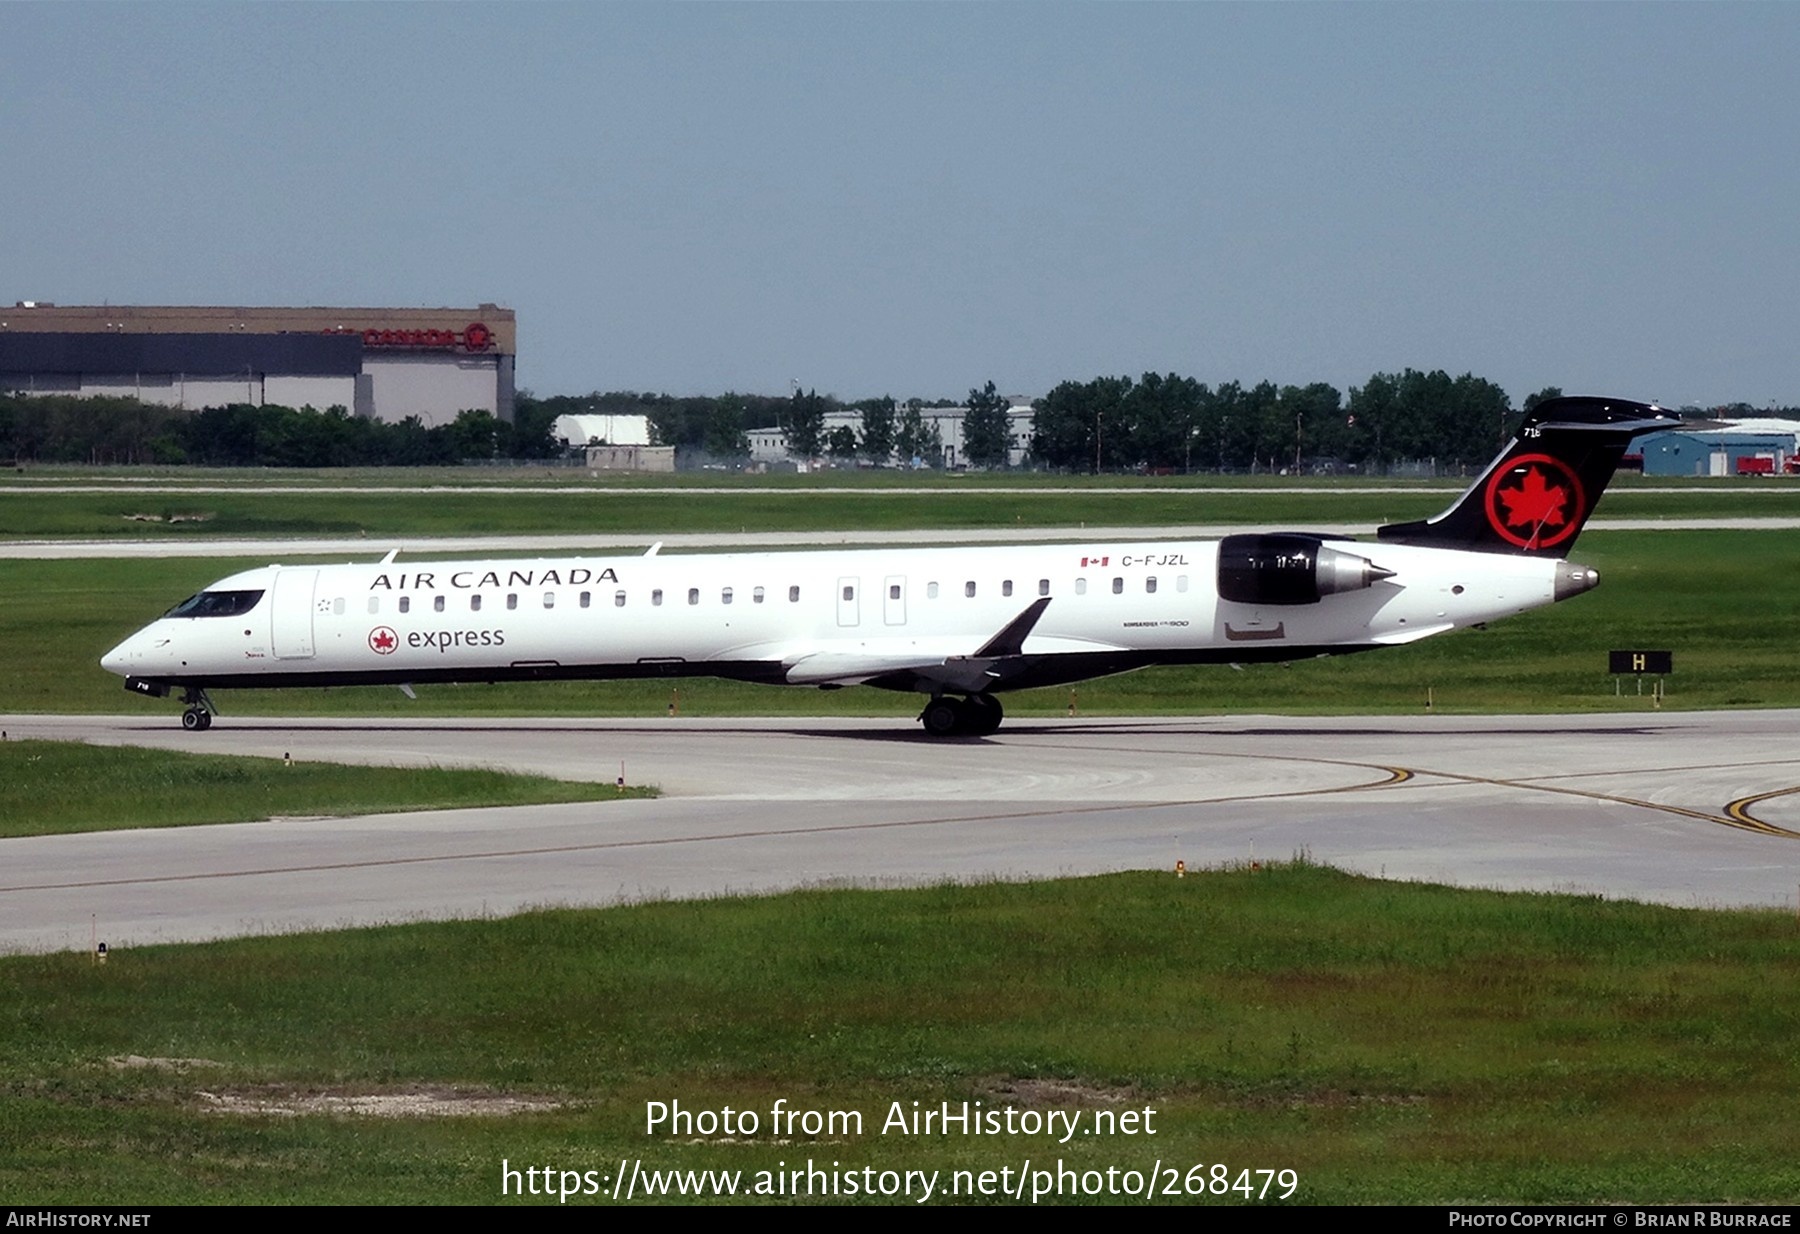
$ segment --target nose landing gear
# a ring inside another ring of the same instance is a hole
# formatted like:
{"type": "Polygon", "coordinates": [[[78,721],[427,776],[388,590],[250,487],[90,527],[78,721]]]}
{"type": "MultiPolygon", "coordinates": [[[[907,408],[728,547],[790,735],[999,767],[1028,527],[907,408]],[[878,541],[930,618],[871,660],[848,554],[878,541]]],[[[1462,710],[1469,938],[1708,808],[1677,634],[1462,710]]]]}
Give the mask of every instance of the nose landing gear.
{"type": "Polygon", "coordinates": [[[186,706],[182,714],[181,722],[185,731],[205,731],[211,727],[215,708],[204,690],[190,687],[184,690],[183,701],[186,706]]]}

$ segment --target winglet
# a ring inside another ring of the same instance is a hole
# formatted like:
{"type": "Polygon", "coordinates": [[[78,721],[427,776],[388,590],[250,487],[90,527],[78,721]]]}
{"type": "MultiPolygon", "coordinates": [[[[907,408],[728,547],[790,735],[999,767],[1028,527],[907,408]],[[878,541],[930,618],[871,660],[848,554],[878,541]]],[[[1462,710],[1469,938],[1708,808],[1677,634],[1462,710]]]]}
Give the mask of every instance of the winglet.
{"type": "Polygon", "coordinates": [[[1022,612],[974,653],[974,657],[997,657],[1017,656],[1022,654],[1022,645],[1050,603],[1049,596],[1037,600],[1022,612]]]}

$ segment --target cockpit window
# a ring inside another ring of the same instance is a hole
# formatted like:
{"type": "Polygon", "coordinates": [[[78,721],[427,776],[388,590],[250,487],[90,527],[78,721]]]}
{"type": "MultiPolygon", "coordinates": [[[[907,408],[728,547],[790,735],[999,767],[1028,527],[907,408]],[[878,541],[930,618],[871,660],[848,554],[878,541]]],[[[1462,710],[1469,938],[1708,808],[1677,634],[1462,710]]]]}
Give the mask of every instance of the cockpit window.
{"type": "Polygon", "coordinates": [[[240,615],[253,609],[264,594],[263,590],[240,591],[204,591],[194,595],[166,613],[165,617],[228,617],[240,615]]]}

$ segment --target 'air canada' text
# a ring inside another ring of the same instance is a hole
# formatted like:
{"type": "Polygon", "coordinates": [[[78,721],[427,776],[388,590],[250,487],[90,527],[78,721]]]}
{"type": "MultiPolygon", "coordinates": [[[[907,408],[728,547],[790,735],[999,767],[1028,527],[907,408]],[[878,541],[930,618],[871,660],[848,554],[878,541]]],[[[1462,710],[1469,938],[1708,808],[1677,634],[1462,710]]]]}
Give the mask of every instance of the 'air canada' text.
{"type": "MultiPolygon", "coordinates": [[[[597,571],[584,567],[552,567],[540,570],[527,568],[503,571],[491,570],[482,572],[463,570],[450,574],[442,586],[457,589],[578,585],[619,581],[616,571],[609,567],[597,571]]],[[[370,590],[436,590],[439,586],[437,572],[419,571],[414,573],[378,574],[370,585],[370,590]]]]}

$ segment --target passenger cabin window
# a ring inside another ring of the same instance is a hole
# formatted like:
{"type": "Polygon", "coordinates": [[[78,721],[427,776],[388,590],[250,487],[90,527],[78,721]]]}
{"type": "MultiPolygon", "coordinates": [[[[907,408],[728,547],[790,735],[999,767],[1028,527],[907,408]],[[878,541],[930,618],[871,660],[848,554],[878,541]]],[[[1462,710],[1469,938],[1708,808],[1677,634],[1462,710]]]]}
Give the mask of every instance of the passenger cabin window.
{"type": "Polygon", "coordinates": [[[380,609],[380,597],[373,594],[368,597],[367,609],[370,614],[377,614],[380,609]]]}
{"type": "Polygon", "coordinates": [[[1075,591],[1077,595],[1085,595],[1087,590],[1087,580],[1084,578],[1079,578],[1075,580],[1075,591]]]}
{"type": "Polygon", "coordinates": [[[472,612],[477,612],[481,610],[482,604],[482,597],[478,594],[472,594],[470,598],[470,608],[472,612]]]}
{"type": "Polygon", "coordinates": [[[733,589],[730,587],[723,587],[721,593],[721,603],[727,605],[731,604],[733,599],[733,589]]]}
{"type": "Polygon", "coordinates": [[[261,590],[238,591],[199,592],[165,614],[166,617],[223,617],[236,616],[251,610],[265,593],[261,590]]]}
{"type": "Polygon", "coordinates": [[[663,594],[662,589],[653,589],[651,596],[651,602],[653,606],[661,606],[663,602],[663,594]]]}
{"type": "Polygon", "coordinates": [[[899,584],[890,584],[889,589],[889,600],[899,600],[901,597],[901,588],[899,584]]]}
{"type": "Polygon", "coordinates": [[[518,598],[516,593],[508,593],[506,601],[506,606],[508,610],[516,610],[518,598]]]}
{"type": "Polygon", "coordinates": [[[794,585],[789,587],[788,598],[790,602],[798,602],[800,598],[800,589],[798,585],[794,585]]]}
{"type": "Polygon", "coordinates": [[[587,591],[582,591],[579,595],[579,606],[584,609],[589,608],[591,604],[591,593],[587,591]]]}
{"type": "Polygon", "coordinates": [[[1001,589],[1003,597],[1009,597],[1013,595],[1013,581],[1009,579],[1002,581],[1001,589]]]}
{"type": "Polygon", "coordinates": [[[410,611],[410,596],[400,596],[398,603],[398,610],[402,613],[406,613],[410,611]]]}
{"type": "Polygon", "coordinates": [[[699,591],[696,587],[688,590],[688,601],[689,605],[697,605],[699,602],[699,591]]]}
{"type": "Polygon", "coordinates": [[[615,607],[623,608],[626,604],[626,593],[623,589],[615,592],[615,607]]]}
{"type": "Polygon", "coordinates": [[[446,598],[441,595],[433,597],[433,607],[434,611],[439,612],[445,611],[446,603],[446,598]]]}
{"type": "Polygon", "coordinates": [[[1184,575],[1178,575],[1176,582],[1176,589],[1178,593],[1185,593],[1188,589],[1188,576],[1184,575]]]}
{"type": "Polygon", "coordinates": [[[1040,579],[1038,585],[1038,592],[1039,596],[1050,596],[1050,580],[1046,579],[1040,579]]]}
{"type": "Polygon", "coordinates": [[[1157,580],[1155,576],[1151,576],[1146,579],[1146,594],[1155,594],[1157,590],[1157,580]]]}
{"type": "Polygon", "coordinates": [[[555,593],[546,591],[543,595],[543,608],[549,609],[554,607],[555,599],[555,593]]]}
{"type": "Polygon", "coordinates": [[[343,615],[346,611],[346,602],[344,598],[340,597],[333,600],[332,608],[334,615],[343,615]]]}
{"type": "Polygon", "coordinates": [[[1124,581],[1122,577],[1116,576],[1112,580],[1112,592],[1115,594],[1122,594],[1124,589],[1124,581]]]}
{"type": "Polygon", "coordinates": [[[927,597],[931,599],[937,598],[939,593],[939,584],[934,581],[927,584],[927,597]]]}
{"type": "Polygon", "coordinates": [[[965,583],[965,596],[969,598],[975,597],[976,593],[976,582],[971,580],[965,583]]]}
{"type": "Polygon", "coordinates": [[[845,585],[842,589],[842,599],[845,601],[852,601],[855,597],[854,585],[845,585]]]}
{"type": "Polygon", "coordinates": [[[765,590],[763,586],[758,586],[753,589],[753,603],[758,604],[763,604],[765,597],[765,590]]]}

